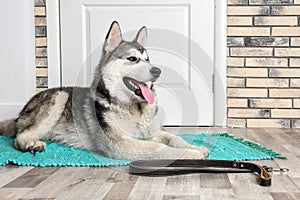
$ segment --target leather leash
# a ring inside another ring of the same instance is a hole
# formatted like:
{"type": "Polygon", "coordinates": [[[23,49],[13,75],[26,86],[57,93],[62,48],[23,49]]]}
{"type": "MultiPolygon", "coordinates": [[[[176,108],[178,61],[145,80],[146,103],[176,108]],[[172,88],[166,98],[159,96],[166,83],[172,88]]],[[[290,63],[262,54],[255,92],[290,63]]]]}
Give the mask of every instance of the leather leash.
{"type": "MultiPolygon", "coordinates": [[[[129,173],[131,174],[149,176],[174,175],[192,173],[206,172],[221,173],[247,173],[251,172],[256,173],[260,178],[259,184],[262,186],[271,186],[271,176],[268,172],[275,171],[272,167],[261,166],[250,162],[240,161],[209,160],[185,159],[171,160],[173,159],[162,159],[160,160],[140,160],[134,161],[129,164],[129,173]]],[[[289,169],[279,169],[285,172],[289,169]]]]}

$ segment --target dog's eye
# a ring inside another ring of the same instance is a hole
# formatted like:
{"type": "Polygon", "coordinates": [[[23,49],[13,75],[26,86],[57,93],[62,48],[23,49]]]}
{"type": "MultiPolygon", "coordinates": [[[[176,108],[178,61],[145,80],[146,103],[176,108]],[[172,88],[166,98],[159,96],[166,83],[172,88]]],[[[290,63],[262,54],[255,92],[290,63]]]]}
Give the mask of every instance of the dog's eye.
{"type": "Polygon", "coordinates": [[[136,62],[138,59],[138,58],[134,56],[131,56],[126,59],[132,62],[136,62]]]}
{"type": "Polygon", "coordinates": [[[149,58],[146,58],[145,61],[150,62],[149,58]]]}

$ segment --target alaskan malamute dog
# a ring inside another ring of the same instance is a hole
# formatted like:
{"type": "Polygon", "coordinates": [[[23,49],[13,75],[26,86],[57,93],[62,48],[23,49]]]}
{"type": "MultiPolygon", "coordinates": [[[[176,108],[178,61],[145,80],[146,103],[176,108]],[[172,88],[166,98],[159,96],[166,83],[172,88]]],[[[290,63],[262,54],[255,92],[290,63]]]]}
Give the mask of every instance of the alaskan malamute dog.
{"type": "Polygon", "coordinates": [[[129,42],[123,40],[118,22],[114,21],[111,26],[104,42],[101,60],[97,67],[94,79],[90,88],[69,87],[49,89],[35,95],[27,104],[20,113],[18,118],[5,121],[0,124],[0,135],[16,136],[14,144],[17,149],[33,153],[46,150],[46,145],[44,141],[53,141],[71,147],[89,150],[111,158],[136,160],[141,159],[161,159],[165,158],[172,159],[204,159],[209,155],[209,151],[203,147],[192,146],[179,137],[162,130],[162,125],[159,119],[157,101],[153,84],[160,76],[161,70],[150,63],[145,46],[147,38],[147,30],[145,26],[141,28],[133,41],[129,42]]]}

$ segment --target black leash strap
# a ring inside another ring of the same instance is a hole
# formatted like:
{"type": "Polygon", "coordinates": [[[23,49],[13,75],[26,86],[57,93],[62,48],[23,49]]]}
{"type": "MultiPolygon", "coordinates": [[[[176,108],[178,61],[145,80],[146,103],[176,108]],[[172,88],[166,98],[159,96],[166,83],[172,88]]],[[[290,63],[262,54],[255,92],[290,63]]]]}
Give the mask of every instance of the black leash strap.
{"type": "Polygon", "coordinates": [[[271,186],[271,176],[268,171],[268,168],[250,162],[238,161],[209,160],[203,160],[181,159],[177,160],[165,159],[159,160],[142,160],[134,161],[129,164],[129,172],[130,174],[150,176],[171,175],[183,174],[192,173],[206,172],[221,173],[240,173],[251,172],[256,173],[260,178],[259,184],[262,186],[271,186]]]}

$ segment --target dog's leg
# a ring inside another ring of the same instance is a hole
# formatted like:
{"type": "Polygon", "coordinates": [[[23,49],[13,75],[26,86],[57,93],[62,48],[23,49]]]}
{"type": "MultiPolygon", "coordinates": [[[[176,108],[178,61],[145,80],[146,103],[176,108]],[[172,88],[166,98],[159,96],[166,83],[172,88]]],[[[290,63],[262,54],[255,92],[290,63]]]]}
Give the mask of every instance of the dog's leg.
{"type": "Polygon", "coordinates": [[[44,102],[39,102],[31,101],[27,106],[28,108],[37,107],[35,111],[27,112],[21,113],[18,119],[17,123],[18,133],[15,139],[14,144],[17,149],[24,151],[29,151],[32,153],[39,151],[44,151],[47,145],[41,140],[49,138],[49,132],[54,128],[62,114],[69,96],[66,92],[58,92],[49,99],[45,100],[44,105],[38,105],[44,102]]]}
{"type": "Polygon", "coordinates": [[[124,138],[119,140],[117,145],[113,152],[109,153],[109,157],[115,158],[124,159],[124,158],[133,160],[140,159],[204,159],[203,154],[197,150],[185,148],[175,148],[168,146],[164,144],[151,141],[140,140],[128,137],[124,138]]]}
{"type": "Polygon", "coordinates": [[[149,139],[152,141],[159,142],[157,143],[162,143],[168,146],[176,148],[186,148],[196,150],[202,153],[204,158],[206,158],[209,156],[209,152],[207,148],[195,146],[188,143],[180,137],[177,136],[173,134],[169,133],[165,131],[160,131],[152,137],[149,139]]]}
{"type": "Polygon", "coordinates": [[[28,151],[32,153],[44,151],[46,149],[46,145],[45,142],[41,141],[35,131],[28,131],[18,134],[18,135],[15,140],[14,143],[15,148],[24,151],[28,151]]]}

